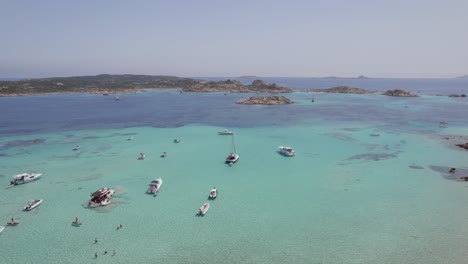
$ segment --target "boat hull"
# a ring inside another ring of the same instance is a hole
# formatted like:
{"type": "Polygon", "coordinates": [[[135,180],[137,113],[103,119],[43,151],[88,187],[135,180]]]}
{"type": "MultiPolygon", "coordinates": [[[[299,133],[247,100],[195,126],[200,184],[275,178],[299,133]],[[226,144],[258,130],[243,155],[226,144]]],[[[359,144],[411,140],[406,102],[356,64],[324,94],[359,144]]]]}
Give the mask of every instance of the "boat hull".
{"type": "Polygon", "coordinates": [[[39,174],[32,173],[34,174],[22,174],[16,175],[14,176],[14,180],[12,181],[11,182],[12,185],[19,185],[31,182],[41,178],[42,174],[38,173],[39,174]],[[23,175],[26,177],[22,180],[20,180],[16,177],[21,177],[23,175]]]}
{"type": "Polygon", "coordinates": [[[232,154],[230,155],[229,155],[226,159],[225,163],[228,164],[232,165],[233,164],[237,162],[240,157],[240,155],[238,154],[232,154]]]}
{"type": "Polygon", "coordinates": [[[37,207],[41,204],[43,200],[41,198],[39,201],[31,205],[28,205],[23,208],[24,211],[30,211],[37,207]]]}
{"type": "Polygon", "coordinates": [[[209,209],[210,208],[210,204],[208,203],[204,203],[206,204],[202,205],[198,211],[198,214],[201,215],[205,215],[209,209]]]}

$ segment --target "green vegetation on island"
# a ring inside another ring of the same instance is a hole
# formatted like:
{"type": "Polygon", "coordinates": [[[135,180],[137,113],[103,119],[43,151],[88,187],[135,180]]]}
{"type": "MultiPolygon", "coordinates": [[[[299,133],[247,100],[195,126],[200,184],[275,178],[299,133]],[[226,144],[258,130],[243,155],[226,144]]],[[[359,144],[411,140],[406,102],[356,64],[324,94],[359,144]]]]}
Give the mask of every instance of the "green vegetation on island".
{"type": "Polygon", "coordinates": [[[271,93],[287,93],[293,91],[288,88],[258,80],[254,81],[251,85],[245,85],[237,81],[233,81],[229,80],[225,81],[211,82],[189,78],[184,78],[172,76],[130,75],[131,74],[117,75],[101,74],[94,76],[60,77],[33,79],[29,79],[14,81],[0,81],[0,96],[17,96],[39,94],[62,93],[90,93],[101,94],[138,92],[144,89],[180,89],[187,92],[231,92],[248,93],[252,92],[271,93]]]}

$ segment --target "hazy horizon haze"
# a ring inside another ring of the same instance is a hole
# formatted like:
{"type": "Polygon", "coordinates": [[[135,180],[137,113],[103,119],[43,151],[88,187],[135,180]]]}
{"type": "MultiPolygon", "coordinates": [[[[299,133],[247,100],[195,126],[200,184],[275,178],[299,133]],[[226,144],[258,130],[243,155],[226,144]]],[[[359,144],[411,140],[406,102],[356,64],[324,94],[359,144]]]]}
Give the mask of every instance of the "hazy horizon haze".
{"type": "Polygon", "coordinates": [[[468,36],[465,32],[468,24],[468,1],[460,0],[438,1],[434,0],[392,1],[377,1],[363,0],[353,1],[335,0],[323,2],[315,1],[247,1],[225,2],[203,1],[86,1],[72,2],[46,0],[42,1],[2,1],[4,11],[0,19],[0,32],[3,38],[0,50],[0,78],[25,78],[94,75],[103,73],[124,74],[172,75],[186,77],[233,77],[245,75],[295,77],[356,77],[360,75],[378,78],[450,78],[468,74],[468,36]]]}

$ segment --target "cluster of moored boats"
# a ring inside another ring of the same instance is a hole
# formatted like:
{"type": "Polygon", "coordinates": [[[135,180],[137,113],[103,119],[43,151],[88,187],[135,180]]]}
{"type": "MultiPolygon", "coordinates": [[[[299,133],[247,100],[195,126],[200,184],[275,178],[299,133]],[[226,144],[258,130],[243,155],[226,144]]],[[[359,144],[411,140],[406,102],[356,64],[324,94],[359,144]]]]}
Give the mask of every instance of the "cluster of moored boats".
{"type": "MultiPolygon", "coordinates": [[[[105,206],[111,203],[111,199],[116,192],[108,187],[104,187],[92,193],[91,194],[91,198],[88,202],[88,207],[93,208],[101,206],[105,206]]],[[[13,176],[13,179],[7,188],[34,181],[41,178],[42,174],[40,173],[22,173],[13,176]]],[[[225,163],[231,166],[239,160],[240,156],[235,150],[234,137],[234,132],[229,130],[223,130],[218,132],[219,135],[232,135],[232,151],[225,160],[225,163]]],[[[147,193],[157,196],[164,181],[160,178],[151,181],[147,190],[147,193]]],[[[289,146],[279,146],[277,151],[284,156],[290,157],[295,155],[295,151],[289,146]]],[[[30,201],[23,209],[25,211],[29,211],[39,206],[44,201],[41,199],[35,199],[30,201]]],[[[205,215],[208,211],[210,207],[210,203],[205,203],[197,210],[197,215],[205,215]]],[[[218,191],[214,186],[210,191],[208,198],[210,200],[216,199],[218,195],[218,191]]],[[[7,225],[14,226],[20,223],[12,218],[10,222],[7,222],[7,225]]],[[[80,226],[81,224],[76,217],[72,224],[74,226],[80,226]]],[[[139,154],[138,160],[145,160],[145,155],[143,152],[139,154]]],[[[72,149],[75,151],[80,150],[81,146],[77,145],[72,149]]],[[[174,139],[174,143],[180,143],[180,139],[174,139]]],[[[166,157],[167,153],[163,152],[160,157],[166,157]]],[[[0,233],[4,230],[4,226],[0,226],[0,233]]],[[[131,136],[126,140],[130,141],[133,140],[133,136],[131,136]]]]}

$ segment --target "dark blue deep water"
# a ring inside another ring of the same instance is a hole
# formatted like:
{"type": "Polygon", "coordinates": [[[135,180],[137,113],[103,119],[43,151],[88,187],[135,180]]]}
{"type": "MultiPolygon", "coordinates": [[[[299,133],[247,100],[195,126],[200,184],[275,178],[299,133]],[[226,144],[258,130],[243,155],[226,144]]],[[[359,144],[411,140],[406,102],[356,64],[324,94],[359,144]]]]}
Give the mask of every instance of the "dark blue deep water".
{"type": "MultiPolygon", "coordinates": [[[[346,121],[380,121],[397,125],[411,123],[436,123],[440,120],[449,120],[451,125],[467,125],[468,113],[468,99],[433,95],[437,94],[468,93],[468,80],[458,79],[335,79],[313,78],[261,78],[267,81],[274,82],[293,88],[298,92],[285,95],[297,103],[292,105],[274,106],[248,106],[235,104],[236,100],[252,96],[251,94],[195,93],[180,93],[176,91],[162,91],[120,95],[121,100],[115,101],[112,96],[80,94],[64,94],[18,97],[0,97],[0,135],[9,135],[82,129],[116,128],[142,126],[161,127],[177,127],[192,124],[202,124],[225,127],[284,126],[294,125],[321,120],[346,121]],[[379,95],[365,95],[304,93],[300,91],[307,88],[328,88],[338,85],[347,85],[371,90],[400,89],[416,92],[423,96],[416,98],[395,98],[379,95]],[[310,102],[313,96],[316,102],[310,102]]],[[[253,79],[239,79],[248,84],[253,79]]]]}

